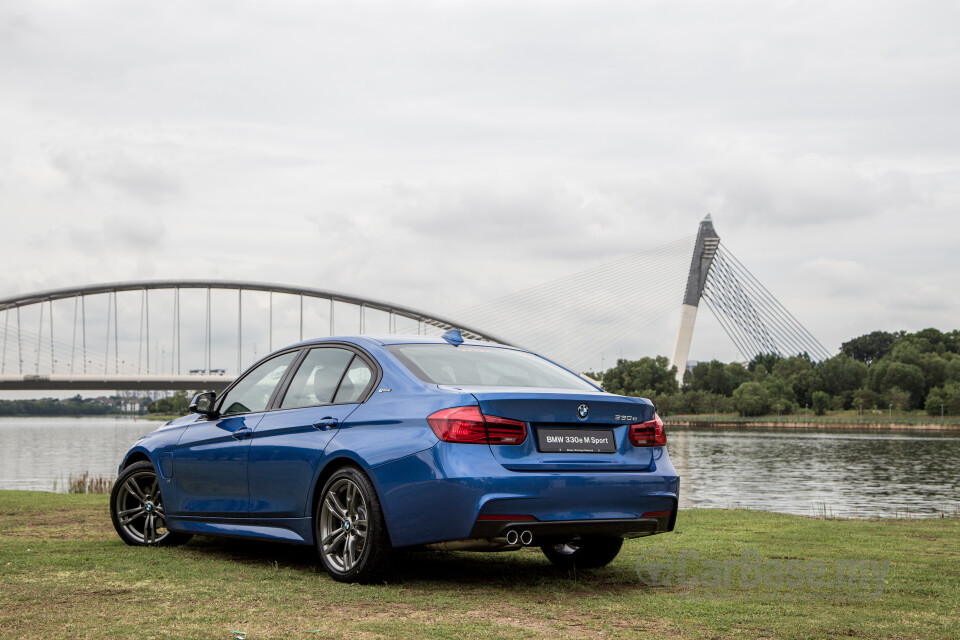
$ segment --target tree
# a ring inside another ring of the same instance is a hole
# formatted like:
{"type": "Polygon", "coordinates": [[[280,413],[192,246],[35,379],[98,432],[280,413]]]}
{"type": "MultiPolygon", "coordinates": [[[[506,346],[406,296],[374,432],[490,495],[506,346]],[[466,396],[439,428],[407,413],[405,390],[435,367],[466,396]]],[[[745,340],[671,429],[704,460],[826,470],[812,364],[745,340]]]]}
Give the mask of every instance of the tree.
{"type": "Polygon", "coordinates": [[[812,406],[816,415],[824,415],[830,406],[831,400],[831,396],[827,393],[823,391],[815,391],[812,395],[812,406]]]}
{"type": "Polygon", "coordinates": [[[762,385],[756,382],[745,382],[738,387],[733,393],[733,400],[734,406],[741,416],[759,416],[769,413],[770,409],[770,400],[769,395],[762,385]]]}
{"type": "Polygon", "coordinates": [[[189,404],[185,391],[177,391],[173,396],[159,399],[148,406],[148,411],[152,413],[157,413],[173,415],[182,415],[187,413],[189,404]]]}
{"type": "Polygon", "coordinates": [[[960,358],[954,358],[949,361],[945,367],[945,381],[956,381],[960,382],[960,358]]]}
{"type": "Polygon", "coordinates": [[[698,363],[692,370],[690,380],[690,387],[694,390],[727,396],[731,396],[734,390],[744,382],[751,381],[753,377],[750,372],[739,363],[725,364],[716,360],[698,363]]]}
{"type": "Polygon", "coordinates": [[[602,380],[604,389],[612,393],[635,396],[676,393],[679,389],[676,377],[676,367],[670,366],[669,360],[662,355],[655,358],[644,357],[638,360],[632,360],[619,359],[614,367],[604,372],[602,380]]]}
{"type": "Polygon", "coordinates": [[[804,406],[810,406],[813,392],[820,389],[821,382],[809,359],[799,356],[793,356],[780,360],[774,367],[770,375],[781,378],[792,388],[798,403],[804,406]]]}
{"type": "Polygon", "coordinates": [[[753,381],[754,378],[751,372],[739,362],[733,362],[726,365],[724,373],[730,388],[730,393],[744,382],[753,381]]]}
{"type": "Polygon", "coordinates": [[[704,414],[727,413],[734,410],[731,399],[725,396],[702,391],[687,390],[671,397],[671,406],[673,413],[694,414],[704,414]]]}
{"type": "Polygon", "coordinates": [[[791,413],[796,409],[796,397],[792,388],[783,378],[775,376],[769,376],[761,382],[768,394],[773,405],[780,404],[782,412],[791,413]]]}
{"type": "Polygon", "coordinates": [[[861,388],[867,376],[868,370],[867,365],[844,353],[841,353],[824,361],[820,368],[820,373],[823,384],[823,390],[832,396],[837,396],[846,391],[854,391],[861,388]]]}
{"type": "Polygon", "coordinates": [[[891,333],[883,331],[875,331],[843,343],[840,348],[842,352],[869,365],[886,355],[899,338],[903,336],[904,332],[891,333]]]}
{"type": "Polygon", "coordinates": [[[768,373],[777,363],[783,357],[775,353],[760,353],[753,357],[747,365],[748,370],[755,373],[758,366],[763,366],[768,373]]]}
{"type": "Polygon", "coordinates": [[[864,388],[854,391],[853,395],[852,406],[853,406],[859,409],[861,408],[867,410],[873,409],[876,407],[877,399],[877,394],[870,389],[864,388]]]}
{"type": "Polygon", "coordinates": [[[943,387],[933,388],[928,395],[925,402],[925,409],[928,414],[932,416],[937,416],[941,415],[941,411],[946,415],[960,415],[960,383],[956,382],[948,382],[943,387]]]}
{"type": "Polygon", "coordinates": [[[871,380],[874,380],[873,369],[877,369],[876,386],[871,385],[875,390],[888,395],[894,388],[910,394],[910,401],[903,406],[904,409],[921,406],[924,398],[925,383],[922,371],[918,366],[884,359],[876,366],[871,368],[871,380]]]}
{"type": "Polygon", "coordinates": [[[957,345],[956,338],[957,332],[945,333],[933,328],[929,328],[910,334],[905,334],[899,342],[905,342],[910,344],[920,353],[928,353],[933,352],[941,355],[951,351],[955,353],[957,345]]]}
{"type": "Polygon", "coordinates": [[[887,405],[899,411],[909,409],[911,406],[911,394],[907,391],[903,390],[895,386],[887,390],[884,395],[887,405]]]}
{"type": "Polygon", "coordinates": [[[926,392],[935,387],[941,386],[946,382],[947,376],[947,367],[950,362],[934,352],[928,352],[919,356],[916,364],[920,368],[924,378],[926,392]]]}
{"type": "MultiPolygon", "coordinates": [[[[921,349],[921,345],[916,341],[910,338],[903,338],[896,343],[891,349],[887,357],[895,361],[910,364],[917,364],[922,352],[929,352],[928,348],[921,349]]],[[[926,347],[925,340],[922,346],[926,347]]]]}

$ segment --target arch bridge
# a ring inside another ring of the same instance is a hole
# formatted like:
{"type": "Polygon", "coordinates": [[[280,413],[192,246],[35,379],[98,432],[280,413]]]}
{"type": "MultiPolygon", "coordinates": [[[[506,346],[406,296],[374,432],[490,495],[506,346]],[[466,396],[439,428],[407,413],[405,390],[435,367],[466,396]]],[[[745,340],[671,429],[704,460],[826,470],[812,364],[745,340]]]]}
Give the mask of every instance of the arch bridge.
{"type": "Polygon", "coordinates": [[[0,389],[169,390],[221,389],[226,387],[244,368],[279,345],[325,335],[361,334],[436,333],[458,327],[466,338],[509,344],[505,340],[434,314],[404,306],[328,290],[253,282],[218,280],[159,280],[122,282],[57,289],[0,299],[0,310],[3,314],[2,356],[0,360],[0,389]]]}

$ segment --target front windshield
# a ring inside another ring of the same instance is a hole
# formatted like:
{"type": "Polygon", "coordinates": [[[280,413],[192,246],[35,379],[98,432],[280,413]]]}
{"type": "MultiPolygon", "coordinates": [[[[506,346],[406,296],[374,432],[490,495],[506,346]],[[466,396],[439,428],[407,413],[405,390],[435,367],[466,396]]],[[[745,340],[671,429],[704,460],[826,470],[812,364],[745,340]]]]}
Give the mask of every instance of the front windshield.
{"type": "Polygon", "coordinates": [[[405,344],[386,347],[413,373],[425,382],[441,385],[468,386],[507,386],[566,389],[581,391],[597,391],[597,389],[576,375],[534,354],[507,348],[466,345],[456,346],[444,344],[405,344]]]}

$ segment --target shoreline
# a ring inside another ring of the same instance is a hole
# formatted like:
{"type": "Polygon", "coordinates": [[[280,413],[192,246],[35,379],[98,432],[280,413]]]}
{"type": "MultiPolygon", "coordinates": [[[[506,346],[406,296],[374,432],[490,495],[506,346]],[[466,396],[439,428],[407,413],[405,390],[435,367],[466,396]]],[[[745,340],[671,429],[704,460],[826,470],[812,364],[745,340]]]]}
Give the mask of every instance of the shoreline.
{"type": "Polygon", "coordinates": [[[936,423],[878,422],[824,422],[802,421],[766,421],[744,420],[706,419],[698,420],[666,418],[664,422],[667,427],[683,427],[713,429],[761,428],[774,429],[811,430],[868,431],[939,431],[960,432],[960,424],[936,423]]]}

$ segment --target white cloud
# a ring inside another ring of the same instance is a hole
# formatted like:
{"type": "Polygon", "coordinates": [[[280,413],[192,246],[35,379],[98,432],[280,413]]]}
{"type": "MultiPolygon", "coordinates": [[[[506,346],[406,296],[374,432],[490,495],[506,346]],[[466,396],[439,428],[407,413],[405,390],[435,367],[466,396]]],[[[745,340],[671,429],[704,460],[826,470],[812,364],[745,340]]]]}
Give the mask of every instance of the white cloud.
{"type": "MultiPolygon", "coordinates": [[[[446,313],[692,234],[703,215],[711,211],[725,244],[828,345],[880,327],[953,326],[958,295],[954,240],[960,233],[960,123],[958,8],[948,4],[744,2],[639,3],[608,0],[600,2],[489,2],[195,3],[67,5],[43,1],[0,11],[0,213],[5,227],[0,249],[17,274],[0,276],[3,293],[136,277],[219,277],[274,281],[343,290],[446,313]],[[883,291],[890,275],[911,300],[883,291]]],[[[669,352],[674,330],[668,319],[618,346],[631,355],[669,352]]],[[[736,355],[703,311],[695,347],[727,359],[736,355]]]]}

